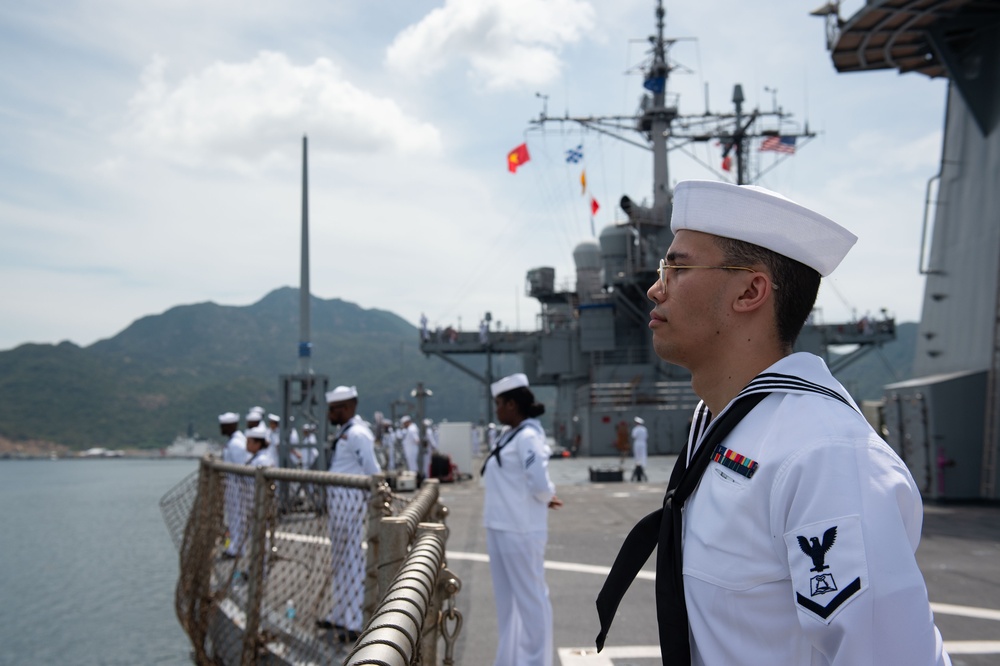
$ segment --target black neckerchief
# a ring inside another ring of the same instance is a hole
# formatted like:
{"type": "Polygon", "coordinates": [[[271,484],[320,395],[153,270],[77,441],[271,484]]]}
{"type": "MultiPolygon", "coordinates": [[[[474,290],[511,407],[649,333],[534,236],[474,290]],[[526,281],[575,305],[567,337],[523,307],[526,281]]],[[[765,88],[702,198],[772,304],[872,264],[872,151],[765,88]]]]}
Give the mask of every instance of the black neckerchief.
{"type": "Polygon", "coordinates": [[[331,466],[335,459],[337,451],[337,442],[342,439],[345,439],[345,436],[349,429],[354,425],[355,425],[353,416],[349,421],[342,425],[340,430],[333,442],[331,449],[331,458],[330,462],[331,466]]]}
{"type": "Polygon", "coordinates": [[[684,456],[680,456],[674,466],[662,507],[646,516],[634,527],[625,540],[597,599],[597,606],[601,628],[596,640],[597,651],[603,649],[605,639],[621,599],[653,550],[657,548],[656,572],[656,599],[661,655],[664,664],[690,664],[687,611],[684,601],[681,539],[682,535],[682,506],[697,486],[715,448],[731,431],[768,393],[759,392],[740,396],[709,428],[690,465],[685,465],[684,456]]]}
{"type": "Polygon", "coordinates": [[[706,425],[707,410],[698,410],[687,445],[688,454],[698,442],[701,433],[706,432],[701,445],[686,464],[685,456],[679,456],[672,471],[662,508],[646,516],[635,525],[623,544],[597,600],[598,612],[601,628],[596,640],[597,650],[601,650],[619,603],[633,580],[656,546],[657,551],[655,587],[661,656],[664,664],[689,665],[691,656],[688,622],[683,590],[682,541],[682,505],[695,489],[710,460],[715,448],[744,417],[765,397],[775,391],[795,394],[812,393],[836,400],[853,409],[853,405],[837,391],[793,375],[777,373],[762,373],[749,383],[718,419],[706,425]]]}
{"type": "Polygon", "coordinates": [[[488,462],[495,457],[499,466],[503,466],[499,456],[501,449],[508,444],[519,431],[524,428],[526,424],[526,420],[517,426],[518,427],[504,434],[500,440],[484,461],[484,462],[481,468],[480,476],[484,476],[488,462]]]}

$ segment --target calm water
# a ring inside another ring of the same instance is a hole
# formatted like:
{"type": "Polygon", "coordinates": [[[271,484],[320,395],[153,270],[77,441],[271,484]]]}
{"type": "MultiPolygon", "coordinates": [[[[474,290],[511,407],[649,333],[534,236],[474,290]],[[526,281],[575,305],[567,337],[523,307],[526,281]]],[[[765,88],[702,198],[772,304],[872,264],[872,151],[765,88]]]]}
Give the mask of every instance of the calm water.
{"type": "Polygon", "coordinates": [[[158,500],[172,487],[197,468],[197,460],[114,460],[0,461],[0,665],[71,664],[92,665],[191,664],[189,642],[179,626],[172,606],[178,571],[177,554],[159,512],[158,500]]]}

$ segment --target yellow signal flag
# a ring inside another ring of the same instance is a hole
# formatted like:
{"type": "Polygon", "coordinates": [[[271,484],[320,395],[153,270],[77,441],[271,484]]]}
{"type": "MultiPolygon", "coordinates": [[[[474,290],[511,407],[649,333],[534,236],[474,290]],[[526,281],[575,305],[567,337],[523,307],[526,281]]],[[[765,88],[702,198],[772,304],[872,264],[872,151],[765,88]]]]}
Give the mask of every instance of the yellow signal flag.
{"type": "Polygon", "coordinates": [[[587,190],[587,186],[586,175],[585,170],[582,170],[580,175],[581,191],[581,195],[585,194],[587,190]]]}

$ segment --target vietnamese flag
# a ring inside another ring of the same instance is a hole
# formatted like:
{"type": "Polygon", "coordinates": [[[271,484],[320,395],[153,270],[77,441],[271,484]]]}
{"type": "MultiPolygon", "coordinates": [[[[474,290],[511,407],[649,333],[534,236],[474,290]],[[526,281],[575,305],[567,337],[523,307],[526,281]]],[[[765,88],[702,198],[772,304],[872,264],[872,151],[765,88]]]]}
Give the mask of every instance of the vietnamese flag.
{"type": "Polygon", "coordinates": [[[508,168],[511,173],[516,173],[518,167],[522,165],[530,159],[526,143],[522,143],[508,154],[508,168]]]}
{"type": "Polygon", "coordinates": [[[595,215],[598,211],[600,207],[597,201],[594,197],[591,197],[590,206],[592,215],[595,215]]]}

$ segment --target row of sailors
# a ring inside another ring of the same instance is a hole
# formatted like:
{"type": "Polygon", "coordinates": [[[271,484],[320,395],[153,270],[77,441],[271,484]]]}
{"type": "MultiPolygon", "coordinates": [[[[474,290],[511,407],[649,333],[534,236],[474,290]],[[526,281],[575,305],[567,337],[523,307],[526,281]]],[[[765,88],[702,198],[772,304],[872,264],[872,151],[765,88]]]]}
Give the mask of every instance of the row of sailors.
{"type": "MultiPolygon", "coordinates": [[[[246,414],[247,429],[239,431],[239,415],[231,411],[218,416],[221,433],[228,438],[223,453],[223,460],[230,463],[260,466],[279,466],[278,445],[281,440],[280,424],[281,417],[272,413],[267,415],[265,424],[264,410],[256,406],[246,414]]],[[[438,436],[432,419],[424,419],[425,433],[422,442],[419,428],[409,415],[402,417],[398,427],[391,422],[382,422],[378,440],[387,457],[388,469],[396,470],[402,462],[404,469],[429,477],[432,452],[438,449],[438,436]],[[402,460],[396,461],[397,447],[402,449],[402,460]],[[422,450],[424,454],[422,461],[420,454],[422,450]]],[[[295,428],[289,430],[291,465],[296,468],[311,469],[318,455],[315,424],[308,423],[303,426],[304,435],[301,441],[295,428]]],[[[491,427],[489,441],[495,441],[495,430],[491,427]]]]}
{"type": "MultiPolygon", "coordinates": [[[[280,424],[281,417],[272,413],[267,415],[265,425],[264,409],[259,407],[253,407],[246,416],[247,428],[241,432],[239,428],[239,415],[230,411],[218,416],[221,435],[228,437],[223,453],[223,461],[236,464],[251,464],[257,466],[279,466],[278,455],[278,445],[281,440],[280,424]],[[254,439],[261,443],[250,443],[254,439]]],[[[308,468],[315,458],[316,428],[314,424],[306,424],[303,428],[304,436],[301,441],[297,432],[294,428],[290,430],[289,439],[294,466],[308,468]]]]}

